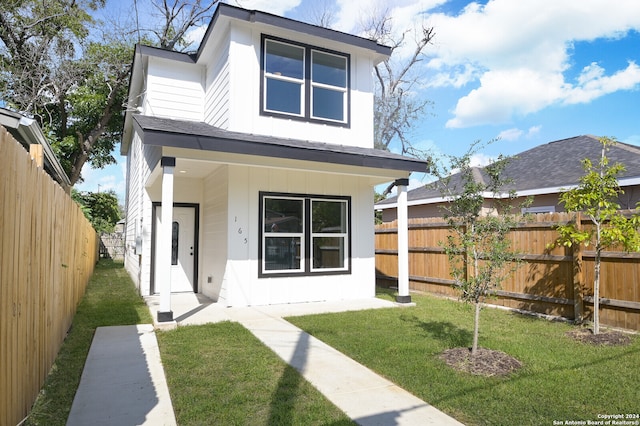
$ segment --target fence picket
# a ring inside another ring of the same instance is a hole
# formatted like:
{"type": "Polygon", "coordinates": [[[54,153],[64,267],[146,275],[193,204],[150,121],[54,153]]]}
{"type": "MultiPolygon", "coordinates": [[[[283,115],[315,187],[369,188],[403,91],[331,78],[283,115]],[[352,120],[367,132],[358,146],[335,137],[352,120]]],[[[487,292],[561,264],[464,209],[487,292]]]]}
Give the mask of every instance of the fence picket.
{"type": "MultiPolygon", "coordinates": [[[[593,256],[579,247],[557,247],[547,250],[547,244],[557,240],[556,226],[576,219],[568,213],[536,214],[533,221],[519,224],[509,233],[513,248],[521,254],[524,265],[504,281],[496,299],[490,301],[492,304],[573,319],[583,317],[587,320],[592,314],[592,298],[587,297],[593,293],[593,256]]],[[[611,250],[603,253],[600,297],[605,299],[601,306],[601,324],[640,331],[640,253],[627,253],[611,250]]],[[[445,240],[449,230],[443,218],[409,219],[410,248],[410,259],[409,272],[411,289],[449,296],[458,296],[452,284],[448,258],[438,243],[445,240]]],[[[376,225],[376,272],[378,285],[393,286],[397,279],[397,224],[392,222],[376,225]]],[[[581,226],[591,226],[589,220],[578,217],[581,226]]]]}
{"type": "Polygon", "coordinates": [[[97,235],[76,204],[43,170],[35,165],[26,151],[4,128],[0,127],[0,262],[0,425],[16,425],[26,417],[42,386],[60,348],[98,257],[97,235]]]}

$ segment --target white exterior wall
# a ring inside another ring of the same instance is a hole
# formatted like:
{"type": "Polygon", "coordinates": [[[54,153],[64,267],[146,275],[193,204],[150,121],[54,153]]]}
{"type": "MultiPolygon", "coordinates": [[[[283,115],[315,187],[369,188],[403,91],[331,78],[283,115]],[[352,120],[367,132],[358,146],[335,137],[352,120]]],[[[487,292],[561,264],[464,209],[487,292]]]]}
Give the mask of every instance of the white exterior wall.
{"type": "Polygon", "coordinates": [[[371,56],[359,50],[347,51],[329,40],[317,39],[271,27],[253,25],[242,22],[232,22],[228,35],[228,44],[218,57],[201,58],[199,62],[206,63],[205,122],[233,131],[279,137],[373,148],[373,60],[371,56]],[[349,128],[332,125],[311,123],[304,121],[260,115],[260,71],[261,37],[262,33],[312,45],[351,54],[350,75],[351,92],[350,105],[351,116],[349,128]],[[228,65],[220,62],[228,57],[228,65]]]}
{"type": "Polygon", "coordinates": [[[208,66],[206,67],[205,84],[206,89],[204,100],[205,104],[204,111],[204,121],[214,126],[226,129],[229,123],[230,80],[229,63],[229,50],[228,39],[219,44],[219,49],[215,49],[213,56],[207,59],[208,66]]]}
{"type": "Polygon", "coordinates": [[[227,306],[227,290],[223,285],[227,254],[228,191],[228,166],[221,166],[204,179],[203,185],[204,189],[201,217],[201,230],[200,259],[201,283],[201,293],[224,306],[227,306]]]}
{"type": "Polygon", "coordinates": [[[260,305],[374,297],[375,292],[374,227],[373,214],[373,189],[365,182],[355,177],[345,178],[344,176],[241,166],[229,166],[229,193],[227,238],[228,246],[227,262],[222,285],[227,291],[225,301],[228,306],[260,305]],[[351,260],[352,274],[258,278],[259,210],[259,191],[265,191],[319,195],[351,196],[351,243],[352,247],[351,260]]]}
{"type": "Polygon", "coordinates": [[[198,65],[185,63],[154,57],[149,57],[148,70],[146,84],[146,93],[144,105],[145,114],[160,117],[199,121],[203,121],[204,91],[204,68],[198,65]]]}
{"type": "Polygon", "coordinates": [[[133,138],[128,157],[127,172],[127,196],[125,256],[125,267],[134,282],[142,295],[148,295],[150,290],[151,244],[151,214],[152,202],[145,188],[145,184],[151,173],[151,169],[160,161],[161,151],[157,147],[143,146],[137,133],[133,138]],[[142,237],[142,253],[136,253],[136,237],[142,237]]]}

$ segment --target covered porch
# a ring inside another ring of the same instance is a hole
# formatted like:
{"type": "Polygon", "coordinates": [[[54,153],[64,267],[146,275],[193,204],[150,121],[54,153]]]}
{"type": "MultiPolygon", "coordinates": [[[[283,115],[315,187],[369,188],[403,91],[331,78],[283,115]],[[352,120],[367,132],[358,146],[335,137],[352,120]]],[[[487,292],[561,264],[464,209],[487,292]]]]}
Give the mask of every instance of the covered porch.
{"type": "MultiPolygon", "coordinates": [[[[173,308],[175,296],[171,268],[176,259],[174,207],[188,202],[198,207],[197,240],[191,253],[195,263],[194,292],[203,294],[223,306],[243,306],[297,304],[345,299],[354,300],[374,296],[375,270],[373,228],[373,186],[391,181],[395,182],[401,199],[406,192],[409,172],[426,168],[426,162],[378,150],[299,141],[284,140],[227,132],[205,124],[140,116],[134,116],[143,144],[161,150],[160,158],[153,168],[145,187],[158,213],[152,238],[155,242],[152,262],[153,286],[158,298],[157,318],[159,322],[173,322],[178,316],[173,308]],[[348,200],[348,256],[348,269],[327,279],[311,270],[301,271],[300,277],[279,275],[261,275],[263,234],[262,213],[262,193],[312,199],[324,197],[348,200]]],[[[408,250],[405,239],[400,241],[399,253],[405,253],[399,267],[400,284],[398,301],[409,304],[408,283],[408,250]]],[[[399,217],[406,216],[406,204],[399,203],[399,217]]]]}

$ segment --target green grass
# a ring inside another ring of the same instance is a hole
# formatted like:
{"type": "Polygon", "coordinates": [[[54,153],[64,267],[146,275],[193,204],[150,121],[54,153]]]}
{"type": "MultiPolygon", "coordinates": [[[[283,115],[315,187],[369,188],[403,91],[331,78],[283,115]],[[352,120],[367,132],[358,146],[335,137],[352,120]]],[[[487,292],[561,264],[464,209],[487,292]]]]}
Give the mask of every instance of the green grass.
{"type": "MultiPolygon", "coordinates": [[[[211,424],[238,425],[291,425],[298,424],[351,425],[351,421],[298,374],[239,324],[223,323],[203,326],[183,327],[173,331],[157,333],[173,404],[180,425],[207,425],[211,424]]],[[[30,425],[65,425],[69,414],[95,330],[99,326],[128,325],[153,322],[148,309],[120,262],[101,260],[97,266],[74,318],[72,327],[59,353],[43,388],[25,424],[30,425]]]]}
{"type": "Polygon", "coordinates": [[[413,308],[375,310],[288,318],[292,323],[360,362],[448,414],[468,425],[508,425],[552,424],[553,420],[598,420],[597,414],[625,414],[638,412],[638,384],[640,380],[640,338],[634,337],[632,345],[621,347],[594,347],[576,342],[565,336],[565,332],[573,328],[569,324],[542,320],[494,309],[484,309],[481,315],[480,346],[505,352],[519,359],[525,366],[507,378],[484,378],[454,371],[437,357],[447,348],[471,346],[473,323],[472,307],[455,301],[414,294],[413,299],[418,305],[413,308]]]}
{"type": "Polygon", "coordinates": [[[248,331],[238,323],[224,322],[210,325],[180,327],[175,330],[157,333],[163,363],[178,424],[183,425],[352,425],[351,420],[314,388],[295,370],[279,358],[248,331]]]}
{"type": "Polygon", "coordinates": [[[152,319],[144,302],[138,295],[132,282],[124,269],[122,264],[108,260],[101,260],[98,264],[79,305],[70,330],[27,420],[26,425],[65,425],[69,414],[96,327],[118,325],[130,325],[142,323],[152,323],[152,319]]]}

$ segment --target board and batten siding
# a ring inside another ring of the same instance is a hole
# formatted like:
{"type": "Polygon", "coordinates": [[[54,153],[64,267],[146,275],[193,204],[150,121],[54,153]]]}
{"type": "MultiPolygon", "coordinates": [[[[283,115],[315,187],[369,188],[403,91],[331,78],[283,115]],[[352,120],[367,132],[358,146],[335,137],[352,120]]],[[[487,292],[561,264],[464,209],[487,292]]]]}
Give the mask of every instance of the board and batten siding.
{"type": "MultiPolygon", "coordinates": [[[[253,134],[340,144],[369,148],[373,147],[373,59],[361,50],[346,52],[351,54],[351,100],[350,107],[351,115],[350,126],[346,127],[284,118],[260,115],[260,76],[261,37],[263,33],[292,40],[292,34],[270,27],[261,27],[244,23],[234,23],[230,30],[228,59],[229,77],[228,86],[230,91],[229,100],[228,130],[253,134]]],[[[333,45],[321,45],[317,39],[303,40],[315,46],[337,50],[341,50],[333,45]]],[[[207,80],[207,92],[212,81],[207,80]]],[[[207,116],[207,122],[213,124],[212,119],[207,116]]],[[[208,105],[205,110],[209,111],[212,107],[208,105]]],[[[221,65],[211,65],[214,69],[221,65]]],[[[214,99],[207,98],[208,103],[214,99]]]]}
{"type": "Polygon", "coordinates": [[[204,121],[209,124],[224,129],[228,128],[229,114],[230,90],[229,49],[227,44],[216,57],[212,58],[211,62],[206,68],[206,83],[204,114],[204,121]]]}
{"type": "Polygon", "coordinates": [[[145,109],[145,114],[153,116],[187,120],[202,121],[203,117],[204,96],[203,83],[203,67],[197,65],[170,61],[150,56],[149,61],[146,86],[145,109]]]}
{"type": "Polygon", "coordinates": [[[223,285],[223,279],[225,270],[227,255],[228,192],[228,165],[219,167],[204,179],[204,185],[201,221],[202,225],[201,232],[201,271],[202,281],[201,292],[206,296],[216,301],[223,306],[227,305],[226,289],[223,285]]]}
{"type": "Polygon", "coordinates": [[[229,195],[227,236],[228,240],[228,253],[223,285],[227,290],[227,304],[231,306],[260,305],[374,297],[375,292],[375,278],[373,202],[373,191],[366,178],[348,177],[330,174],[240,166],[229,166],[229,195]],[[352,221],[351,238],[352,250],[351,254],[352,274],[324,276],[258,278],[259,210],[259,191],[320,195],[351,196],[351,215],[352,221]]]}

